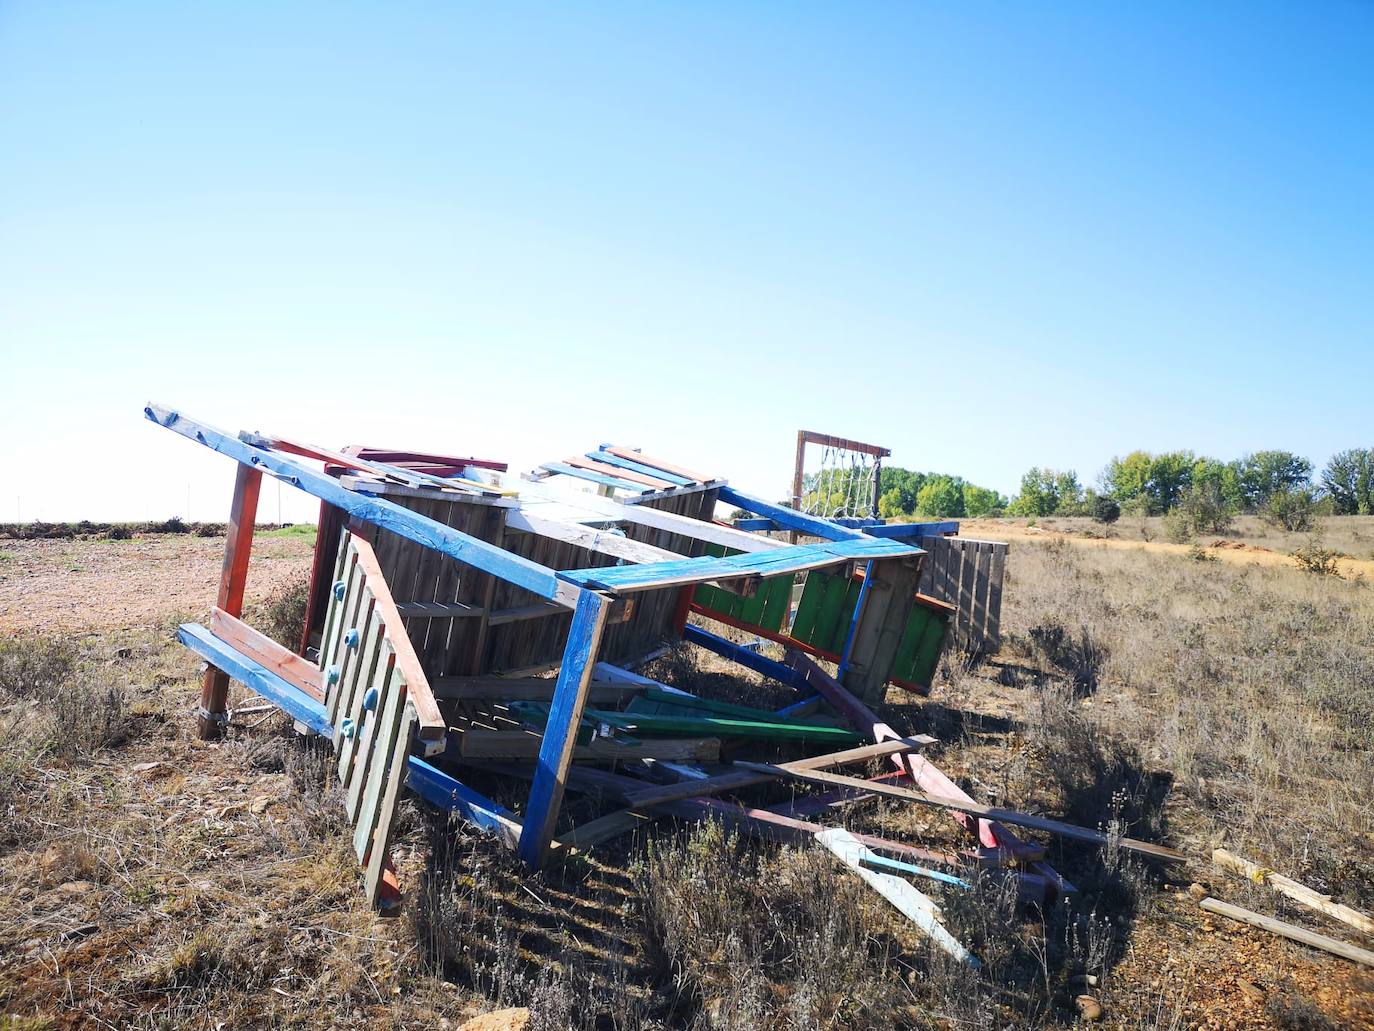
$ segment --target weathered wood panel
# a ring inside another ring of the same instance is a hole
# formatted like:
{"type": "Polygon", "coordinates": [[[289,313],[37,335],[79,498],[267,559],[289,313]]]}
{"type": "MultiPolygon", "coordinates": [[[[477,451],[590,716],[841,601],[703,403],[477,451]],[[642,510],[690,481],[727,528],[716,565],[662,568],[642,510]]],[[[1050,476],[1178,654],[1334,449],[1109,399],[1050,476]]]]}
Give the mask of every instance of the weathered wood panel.
{"type": "Polygon", "coordinates": [[[1000,645],[1000,610],[1007,544],[956,537],[921,537],[918,544],[927,551],[918,592],[957,607],[953,638],[958,647],[984,652],[994,652],[1000,645]]]}

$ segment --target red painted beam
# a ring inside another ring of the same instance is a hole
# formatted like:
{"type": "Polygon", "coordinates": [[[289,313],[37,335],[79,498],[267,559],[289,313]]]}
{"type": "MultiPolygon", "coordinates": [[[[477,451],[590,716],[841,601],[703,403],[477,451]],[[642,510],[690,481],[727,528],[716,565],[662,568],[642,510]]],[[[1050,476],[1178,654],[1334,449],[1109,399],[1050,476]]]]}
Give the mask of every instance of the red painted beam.
{"type": "MultiPolygon", "coordinates": [[[[262,476],[260,470],[238,464],[217,601],[218,609],[234,617],[241,615],[262,476]]],[[[228,695],[229,676],[211,665],[204,674],[201,695],[201,713],[198,719],[198,736],[204,741],[221,736],[228,695]]]]}

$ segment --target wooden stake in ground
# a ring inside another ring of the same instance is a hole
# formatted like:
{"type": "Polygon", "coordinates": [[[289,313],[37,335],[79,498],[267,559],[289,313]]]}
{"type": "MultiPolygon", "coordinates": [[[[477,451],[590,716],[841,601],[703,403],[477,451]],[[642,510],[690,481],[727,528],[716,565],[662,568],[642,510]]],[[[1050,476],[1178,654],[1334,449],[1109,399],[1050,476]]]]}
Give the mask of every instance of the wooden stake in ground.
{"type": "Polygon", "coordinates": [[[1220,848],[1213,850],[1212,861],[1215,866],[1237,873],[1258,884],[1267,884],[1276,891],[1300,903],[1353,927],[1367,935],[1374,935],[1374,919],[1360,911],[1332,901],[1331,896],[1320,893],[1309,887],[1220,848]]]}
{"type": "Polygon", "coordinates": [[[1200,903],[1202,909],[1250,925],[1367,966],[1374,967],[1374,953],[1349,944],[1249,910],[1207,896],[1200,903]]]}

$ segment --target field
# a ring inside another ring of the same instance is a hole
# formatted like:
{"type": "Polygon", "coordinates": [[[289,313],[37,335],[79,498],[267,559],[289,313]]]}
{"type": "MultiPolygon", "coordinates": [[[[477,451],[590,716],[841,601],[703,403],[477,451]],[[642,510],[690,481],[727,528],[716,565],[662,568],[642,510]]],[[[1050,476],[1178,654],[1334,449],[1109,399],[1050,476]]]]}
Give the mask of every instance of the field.
{"type": "MultiPolygon", "coordinates": [[[[218,578],[222,538],[174,534],[0,542],[0,884],[9,903],[0,920],[0,1027],[453,1027],[494,1006],[531,1006],[536,1028],[1047,1027],[1074,1025],[1081,991],[1100,1002],[1103,1026],[1126,1028],[1374,1028],[1374,978],[1368,970],[1199,911],[1196,890],[1354,942],[1354,933],[1209,865],[1219,844],[1368,911],[1374,905],[1374,588],[1351,566],[1340,576],[1305,573],[1286,555],[1306,541],[1241,524],[1228,548],[1167,546],[1161,529],[1124,520],[1110,528],[1068,520],[976,524],[966,534],[1011,540],[1002,652],[977,663],[949,654],[929,701],[892,691],[888,712],[897,727],[940,737],[936,760],[978,799],[1168,843],[1192,857],[1183,869],[1145,864],[1116,849],[1052,843],[1051,861],[1081,889],[1075,900],[1043,913],[1015,906],[1004,885],[987,878],[966,895],[945,898],[947,923],[986,960],[978,977],[950,965],[826,854],[736,840],[719,829],[661,826],[562,868],[527,879],[499,847],[412,807],[405,811],[397,860],[407,900],[400,918],[377,919],[365,905],[323,759],[272,713],[247,714],[226,742],[205,745],[194,738],[199,663],[172,639],[178,621],[204,618],[218,578]]],[[[249,586],[249,622],[286,634],[311,553],[308,534],[260,538],[249,586]]],[[[843,810],[848,826],[948,844],[948,821],[892,800],[843,810]]],[[[1374,558],[1374,519],[1328,520],[1324,544],[1360,562],[1374,558]]],[[[680,672],[720,688],[724,670],[691,653],[670,656],[680,672]]],[[[742,698],[766,694],[763,683],[728,684],[742,698]]]]}

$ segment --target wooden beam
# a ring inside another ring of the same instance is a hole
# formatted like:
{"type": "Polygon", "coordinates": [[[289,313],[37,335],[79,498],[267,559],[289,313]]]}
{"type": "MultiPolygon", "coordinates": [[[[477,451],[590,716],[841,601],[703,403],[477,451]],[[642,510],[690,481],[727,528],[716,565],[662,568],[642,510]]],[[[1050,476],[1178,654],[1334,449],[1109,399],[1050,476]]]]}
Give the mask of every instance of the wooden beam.
{"type": "MultiPolygon", "coordinates": [[[[235,618],[241,615],[262,476],[259,470],[240,464],[237,469],[216,607],[235,618]]],[[[198,722],[198,736],[203,740],[212,740],[222,735],[226,712],[229,678],[225,672],[212,665],[207,668],[202,681],[201,704],[198,722]]]]}
{"type": "Polygon", "coordinates": [[[1213,865],[1236,873],[1257,884],[1266,883],[1272,888],[1285,896],[1325,915],[1349,925],[1367,935],[1374,936],[1374,919],[1359,910],[1333,901],[1332,896],[1320,893],[1309,887],[1218,847],[1212,852],[1213,865]]]}
{"type": "MultiPolygon", "coordinates": [[[[934,807],[961,812],[1006,824],[1021,826],[1067,838],[1105,846],[1113,842],[1113,838],[1105,833],[1050,819],[901,787],[817,770],[809,771],[762,763],[738,762],[740,766],[761,772],[771,772],[803,782],[846,787],[864,790],[876,795],[900,799],[934,807]]],[[[1115,840],[1122,848],[1151,857],[1174,862],[1186,861],[1187,856],[1176,850],[1131,838],[1122,837],[1115,840]]]]}
{"type": "Polygon", "coordinates": [[[1203,910],[1251,925],[1300,943],[1367,966],[1374,967],[1374,952],[1357,947],[1345,942],[1236,906],[1221,901],[1212,897],[1202,899],[1200,905],[1203,910]]]}
{"type": "Polygon", "coordinates": [[[144,409],[147,419],[261,472],[266,472],[346,511],[355,519],[373,524],[544,597],[573,608],[578,590],[556,578],[554,571],[381,498],[371,497],[347,489],[328,475],[280,453],[246,444],[229,434],[165,408],[150,404],[144,409]]]}
{"type": "MultiPolygon", "coordinates": [[[[644,739],[635,743],[619,742],[599,737],[587,744],[575,746],[572,758],[580,762],[612,762],[640,759],[653,759],[665,761],[717,762],[720,752],[720,738],[704,738],[644,739]]],[[[544,738],[536,732],[469,729],[457,736],[459,757],[466,760],[498,759],[505,760],[538,759],[544,738]]]]}
{"type": "Polygon", "coordinates": [[[614,465],[596,460],[579,456],[571,456],[563,460],[566,464],[575,468],[583,469],[631,482],[655,490],[672,489],[681,485],[669,480],[628,469],[621,465],[614,465]]]}
{"type": "Polygon", "coordinates": [[[560,808],[588,689],[607,618],[610,599],[594,591],[582,591],[578,598],[565,648],[549,719],[540,750],[519,845],[520,857],[532,868],[540,868],[546,859],[560,808]]]}
{"type": "Polygon", "coordinates": [[[267,637],[219,607],[215,607],[211,614],[210,630],[216,637],[265,666],[283,679],[304,691],[316,700],[323,703],[324,693],[321,681],[321,671],[317,665],[267,637]]]}
{"type": "Polygon", "coordinates": [[[438,707],[425,674],[411,642],[371,544],[355,533],[352,538],[358,565],[375,600],[375,609],[379,614],[395,656],[396,665],[405,679],[408,697],[417,715],[418,736],[423,740],[435,742],[443,741],[447,733],[447,722],[438,707]]]}
{"type": "MultiPolygon", "coordinates": [[[[681,799],[721,794],[776,780],[780,775],[752,769],[736,770],[702,780],[689,781],[663,786],[646,787],[625,797],[629,808],[641,808],[681,799]]],[[[892,740],[798,760],[784,764],[779,767],[798,771],[815,770],[861,762],[902,752],[917,751],[937,741],[933,737],[923,736],[892,740]]]]}

